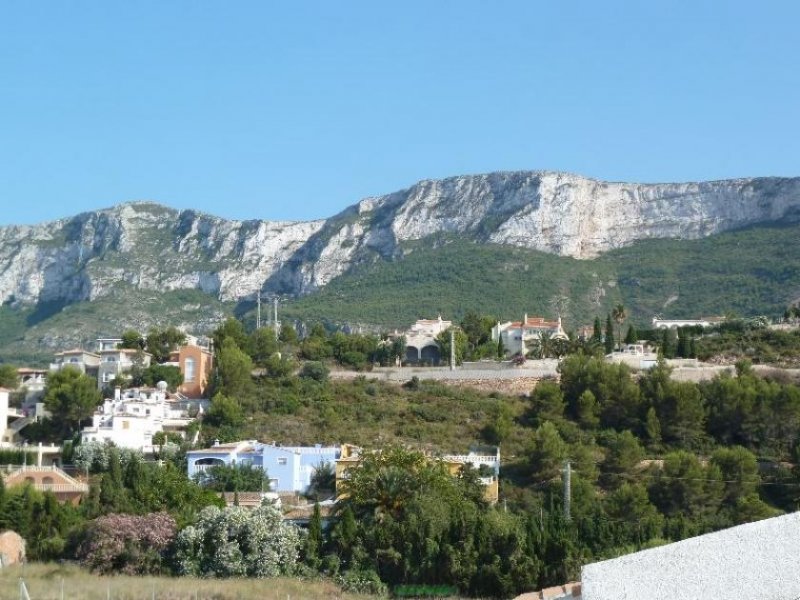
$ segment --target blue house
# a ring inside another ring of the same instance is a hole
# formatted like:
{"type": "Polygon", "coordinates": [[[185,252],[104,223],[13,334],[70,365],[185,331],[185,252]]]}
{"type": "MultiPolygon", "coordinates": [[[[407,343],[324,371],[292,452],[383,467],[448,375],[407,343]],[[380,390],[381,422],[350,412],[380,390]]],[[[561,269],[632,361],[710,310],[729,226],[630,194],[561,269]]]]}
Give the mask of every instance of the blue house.
{"type": "Polygon", "coordinates": [[[270,492],[306,492],[310,485],[313,474],[322,465],[329,465],[333,471],[336,461],[341,455],[341,446],[325,446],[317,445],[312,447],[294,446],[282,446],[258,442],[253,440],[221,444],[217,443],[210,448],[187,452],[187,470],[189,478],[194,478],[215,465],[248,465],[266,470],[270,485],[270,492]]]}

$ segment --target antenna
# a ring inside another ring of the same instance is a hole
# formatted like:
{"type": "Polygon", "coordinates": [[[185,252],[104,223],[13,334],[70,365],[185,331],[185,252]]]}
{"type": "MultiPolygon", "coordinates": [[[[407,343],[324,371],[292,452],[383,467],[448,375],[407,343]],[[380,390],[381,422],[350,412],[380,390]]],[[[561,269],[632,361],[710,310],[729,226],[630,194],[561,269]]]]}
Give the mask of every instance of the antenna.
{"type": "Polygon", "coordinates": [[[456,364],[455,355],[455,343],[454,338],[455,340],[454,331],[451,326],[450,333],[450,369],[451,371],[455,370],[455,362],[456,364]]]}
{"type": "Polygon", "coordinates": [[[280,330],[280,323],[278,320],[278,298],[276,295],[273,299],[274,316],[274,320],[273,324],[275,332],[275,337],[278,341],[280,330]]]}
{"type": "Polygon", "coordinates": [[[564,511],[564,517],[566,521],[571,521],[571,464],[569,460],[566,459],[563,474],[563,479],[564,511]]]}

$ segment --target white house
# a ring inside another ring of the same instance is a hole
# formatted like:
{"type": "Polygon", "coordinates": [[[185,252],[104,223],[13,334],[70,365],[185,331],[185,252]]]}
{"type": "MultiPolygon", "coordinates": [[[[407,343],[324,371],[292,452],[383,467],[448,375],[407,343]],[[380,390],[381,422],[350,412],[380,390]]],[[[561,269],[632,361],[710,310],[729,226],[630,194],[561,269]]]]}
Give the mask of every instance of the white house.
{"type": "Polygon", "coordinates": [[[82,442],[103,441],[113,442],[116,446],[140,450],[146,453],[153,452],[153,437],[157,432],[168,431],[177,431],[185,427],[192,421],[184,403],[173,402],[166,397],[166,385],[160,384],[159,389],[130,389],[123,392],[117,388],[113,399],[107,399],[98,408],[92,417],[92,425],[84,428],[81,433],[82,442]]]}
{"type": "Polygon", "coordinates": [[[542,339],[542,335],[548,335],[553,339],[568,339],[563,329],[560,316],[556,321],[547,320],[542,317],[529,317],[526,313],[522,321],[507,322],[503,323],[498,322],[492,329],[492,338],[494,342],[502,341],[506,354],[511,355],[520,354],[524,356],[530,349],[529,345],[542,339]]]}
{"type": "Polygon", "coordinates": [[[394,336],[404,336],[406,343],[406,362],[412,362],[428,361],[437,364],[441,358],[440,349],[436,341],[437,336],[446,331],[452,326],[452,321],[444,320],[440,315],[435,319],[419,319],[404,333],[395,332],[394,336]]]}

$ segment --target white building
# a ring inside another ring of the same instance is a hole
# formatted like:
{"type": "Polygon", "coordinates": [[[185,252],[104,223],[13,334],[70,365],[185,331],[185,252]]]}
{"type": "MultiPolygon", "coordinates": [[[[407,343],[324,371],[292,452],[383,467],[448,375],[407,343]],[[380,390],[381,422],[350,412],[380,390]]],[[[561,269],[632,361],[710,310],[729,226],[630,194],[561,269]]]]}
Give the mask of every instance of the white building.
{"type": "Polygon", "coordinates": [[[17,408],[10,407],[10,393],[13,391],[5,388],[0,388],[0,447],[11,447],[16,445],[19,440],[19,432],[22,427],[31,422],[32,419],[24,417],[23,413],[17,408]]]}
{"type": "Polygon", "coordinates": [[[193,419],[189,417],[185,404],[171,401],[166,397],[166,386],[161,383],[159,389],[130,389],[123,392],[117,387],[114,399],[107,399],[97,409],[92,417],[92,425],[84,428],[81,434],[82,442],[107,441],[113,442],[116,446],[140,450],[146,453],[153,452],[153,437],[157,432],[168,431],[177,431],[186,427],[193,419]]]}
{"type": "Polygon", "coordinates": [[[402,333],[395,332],[395,336],[404,336],[406,343],[406,362],[413,362],[427,361],[433,363],[438,363],[441,358],[441,352],[436,340],[437,336],[446,331],[452,326],[452,321],[444,320],[440,315],[435,319],[419,319],[406,331],[402,333]]]}
{"type": "Polygon", "coordinates": [[[556,321],[549,321],[542,317],[529,317],[526,313],[522,321],[507,322],[503,323],[498,322],[492,329],[492,341],[497,342],[502,339],[503,347],[507,355],[525,354],[531,349],[530,344],[540,341],[543,334],[549,335],[551,339],[568,339],[563,329],[560,316],[556,321]]]}

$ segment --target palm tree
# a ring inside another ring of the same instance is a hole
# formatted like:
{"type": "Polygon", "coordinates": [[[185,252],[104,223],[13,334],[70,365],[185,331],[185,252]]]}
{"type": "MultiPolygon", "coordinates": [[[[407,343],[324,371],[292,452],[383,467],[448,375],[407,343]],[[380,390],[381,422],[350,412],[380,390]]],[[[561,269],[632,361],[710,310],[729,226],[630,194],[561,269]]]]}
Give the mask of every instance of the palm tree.
{"type": "Polygon", "coordinates": [[[617,304],[612,310],[612,317],[618,326],[618,346],[621,346],[622,341],[621,334],[621,329],[622,325],[626,319],[627,315],[624,306],[621,304],[617,304]]]}

